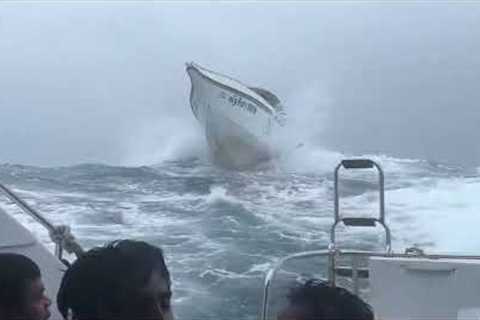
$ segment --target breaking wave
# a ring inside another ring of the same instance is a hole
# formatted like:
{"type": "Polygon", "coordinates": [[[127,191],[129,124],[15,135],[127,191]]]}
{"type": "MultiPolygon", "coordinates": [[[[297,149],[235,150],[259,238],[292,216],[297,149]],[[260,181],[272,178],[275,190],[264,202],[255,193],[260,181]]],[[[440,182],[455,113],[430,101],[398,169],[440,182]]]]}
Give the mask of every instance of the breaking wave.
{"type": "MultiPolygon", "coordinates": [[[[179,318],[226,316],[237,317],[243,313],[246,319],[255,318],[261,294],[261,280],[265,271],[278,258],[298,251],[326,248],[329,238],[328,229],[332,221],[333,209],[333,170],[338,161],[349,156],[321,149],[304,148],[278,162],[275,166],[258,171],[244,172],[226,171],[212,166],[198,158],[166,160],[154,166],[118,167],[91,164],[70,167],[44,168],[5,164],[0,166],[0,181],[13,189],[30,204],[56,223],[68,224],[84,246],[90,247],[120,238],[137,238],[152,242],[164,248],[175,279],[176,287],[176,308],[179,318]],[[242,299],[244,306],[252,306],[240,311],[232,300],[242,299]]],[[[480,244],[476,236],[476,226],[480,224],[480,201],[476,195],[480,193],[480,175],[477,168],[469,169],[414,159],[400,159],[379,155],[360,155],[375,159],[385,170],[387,218],[393,233],[394,250],[401,251],[414,244],[429,251],[475,253],[480,244]]],[[[373,214],[379,209],[375,174],[361,170],[361,172],[342,172],[342,196],[341,209],[344,214],[373,214]]],[[[7,199],[1,198],[0,205],[26,225],[45,243],[49,243],[48,234],[33,221],[22,214],[7,199]]],[[[347,244],[370,245],[382,238],[365,233],[346,230],[340,236],[347,244]]]]}

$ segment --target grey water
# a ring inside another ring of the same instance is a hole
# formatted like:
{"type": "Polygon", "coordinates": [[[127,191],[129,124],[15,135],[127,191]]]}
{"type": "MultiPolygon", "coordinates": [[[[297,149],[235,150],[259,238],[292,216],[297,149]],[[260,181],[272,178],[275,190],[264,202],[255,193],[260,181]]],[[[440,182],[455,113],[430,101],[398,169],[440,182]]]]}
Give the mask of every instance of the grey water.
{"type": "MultiPolygon", "coordinates": [[[[173,277],[174,287],[174,309],[178,319],[255,319],[259,314],[263,279],[267,270],[281,257],[301,251],[323,249],[328,245],[328,230],[333,218],[333,167],[344,155],[320,151],[319,159],[313,157],[311,161],[316,164],[320,158],[328,162],[318,166],[285,165],[269,166],[253,171],[230,171],[212,166],[205,160],[194,158],[166,161],[155,166],[119,167],[95,164],[48,168],[8,164],[0,165],[0,181],[13,189],[30,204],[56,223],[68,224],[83,246],[89,248],[118,239],[133,238],[147,241],[163,248],[173,277]]],[[[480,177],[477,169],[440,164],[419,160],[390,158],[385,156],[371,155],[385,169],[387,215],[393,234],[394,248],[400,251],[409,246],[416,245],[428,250],[473,252],[480,244],[480,240],[470,237],[474,232],[470,226],[480,221],[474,213],[480,208],[480,201],[473,195],[480,191],[480,177]],[[464,232],[449,234],[453,224],[464,232]]],[[[344,173],[341,186],[342,212],[350,215],[376,214],[378,206],[376,175],[363,171],[358,174],[344,173]]],[[[349,245],[373,247],[382,241],[381,232],[372,234],[346,231],[341,236],[349,245]]],[[[34,222],[25,217],[12,203],[2,198],[0,205],[32,230],[45,244],[49,245],[48,235],[34,222]]]]}

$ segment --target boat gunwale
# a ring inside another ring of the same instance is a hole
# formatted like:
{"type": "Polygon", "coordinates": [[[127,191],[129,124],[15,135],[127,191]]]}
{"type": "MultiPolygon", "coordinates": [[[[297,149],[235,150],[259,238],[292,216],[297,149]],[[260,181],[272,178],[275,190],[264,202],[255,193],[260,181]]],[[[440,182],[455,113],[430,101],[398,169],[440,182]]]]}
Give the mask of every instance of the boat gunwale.
{"type": "MultiPolygon", "coordinates": [[[[253,96],[232,87],[215,80],[209,77],[203,73],[201,69],[194,64],[190,62],[187,66],[186,70],[189,75],[191,80],[192,80],[191,76],[188,71],[191,69],[197,71],[200,76],[206,80],[223,89],[230,91],[243,97],[252,100],[255,104],[266,112],[271,116],[275,115],[273,107],[270,107],[264,103],[253,96]]],[[[217,73],[206,69],[207,71],[229,79],[238,83],[247,88],[244,84],[232,78],[217,73]]],[[[190,96],[190,103],[192,106],[193,87],[194,89],[193,80],[192,83],[192,88],[190,96]]],[[[199,67],[202,68],[204,67],[199,67]]]]}

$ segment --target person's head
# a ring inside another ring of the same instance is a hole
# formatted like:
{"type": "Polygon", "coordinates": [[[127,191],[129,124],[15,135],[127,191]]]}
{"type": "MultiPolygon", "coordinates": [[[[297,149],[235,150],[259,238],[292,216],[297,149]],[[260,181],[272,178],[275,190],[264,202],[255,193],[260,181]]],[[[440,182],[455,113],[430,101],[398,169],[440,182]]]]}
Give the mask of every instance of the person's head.
{"type": "Polygon", "coordinates": [[[45,294],[45,289],[41,279],[41,274],[37,265],[30,259],[22,255],[10,253],[0,253],[0,319],[37,320],[47,320],[50,316],[49,307],[52,303],[45,294]]]}
{"type": "Polygon", "coordinates": [[[80,320],[124,319],[133,320],[168,320],[173,319],[170,305],[171,293],[171,280],[161,249],[140,241],[122,240],[103,247],[95,248],[87,252],[72,264],[63,277],[57,297],[58,308],[66,320],[70,311],[73,319],[80,320]]]}
{"type": "Polygon", "coordinates": [[[327,283],[323,281],[312,279],[301,285],[292,288],[288,295],[289,306],[279,315],[279,320],[374,320],[374,315],[371,306],[364,302],[359,297],[340,287],[332,287],[327,283]]]}

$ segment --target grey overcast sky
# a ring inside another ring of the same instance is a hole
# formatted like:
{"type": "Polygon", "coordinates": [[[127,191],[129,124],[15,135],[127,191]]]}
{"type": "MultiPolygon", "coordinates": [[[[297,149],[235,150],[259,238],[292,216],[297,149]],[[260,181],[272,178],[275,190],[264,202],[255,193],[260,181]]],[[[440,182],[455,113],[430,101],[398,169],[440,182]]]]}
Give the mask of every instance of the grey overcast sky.
{"type": "Polygon", "coordinates": [[[249,2],[36,2],[0,2],[0,162],[6,162],[49,166],[93,162],[117,164],[139,164],[159,161],[169,153],[200,152],[203,141],[200,129],[190,113],[188,102],[189,82],[184,70],[184,62],[193,61],[235,77],[249,84],[269,88],[283,100],[294,125],[301,125],[314,143],[337,151],[355,153],[381,153],[399,157],[419,158],[471,165],[480,165],[479,127],[480,123],[480,2],[291,2],[287,1],[249,2]]]}

